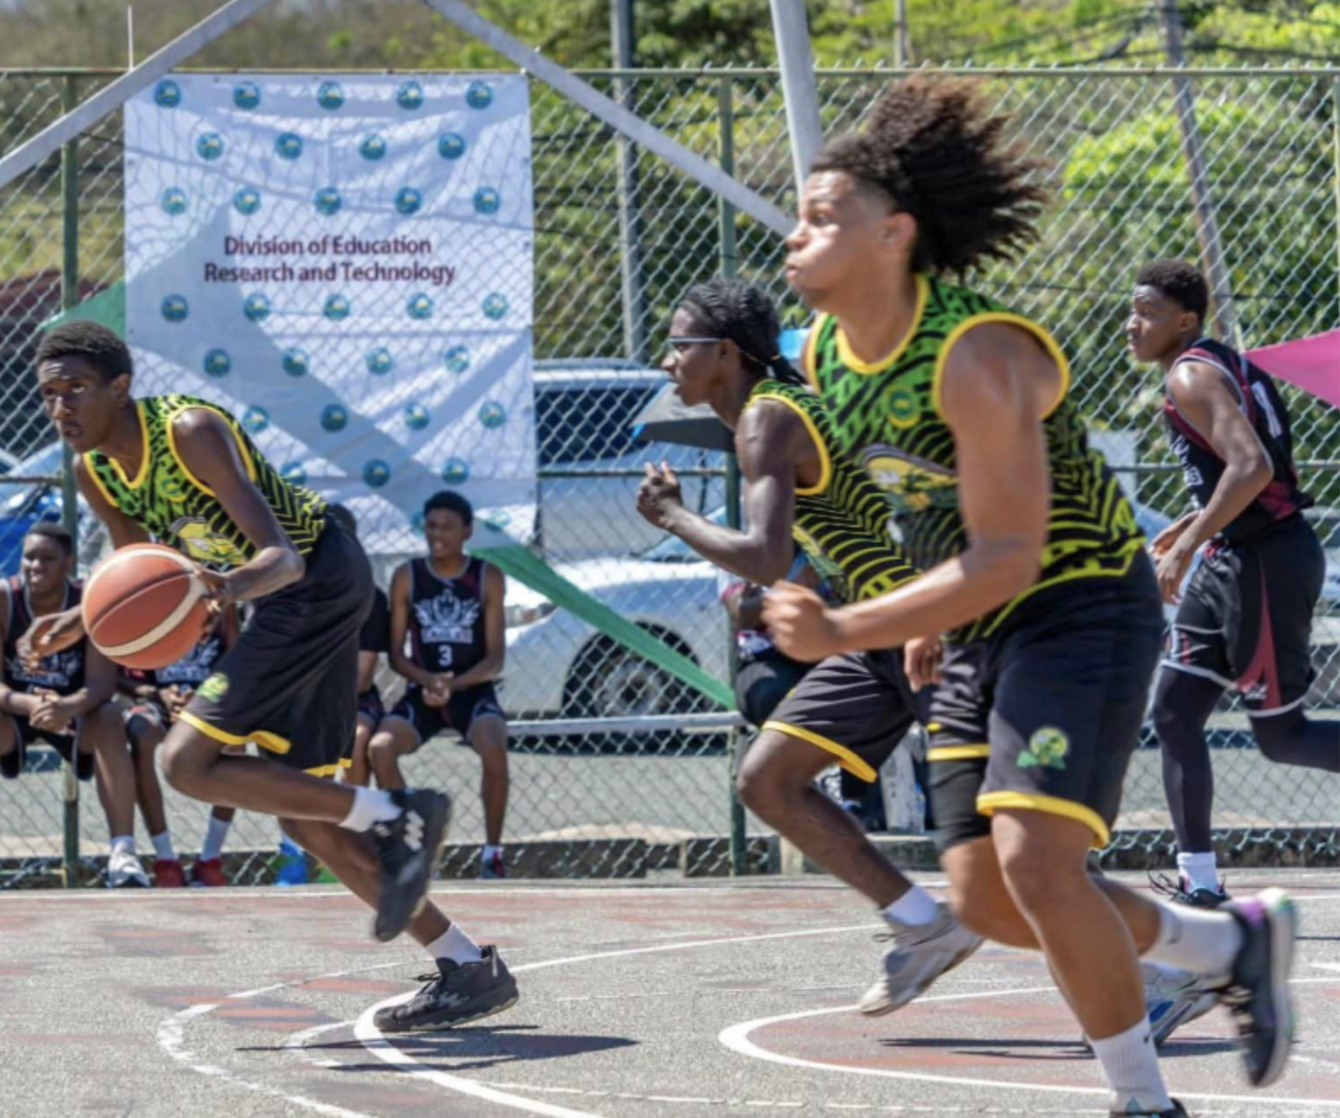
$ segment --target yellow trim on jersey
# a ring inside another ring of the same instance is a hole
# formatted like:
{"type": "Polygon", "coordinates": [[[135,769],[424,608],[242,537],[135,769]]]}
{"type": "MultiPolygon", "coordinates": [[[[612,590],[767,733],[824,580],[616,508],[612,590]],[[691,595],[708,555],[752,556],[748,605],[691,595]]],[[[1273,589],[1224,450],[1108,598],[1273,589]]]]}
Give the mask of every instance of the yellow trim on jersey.
{"type": "Polygon", "coordinates": [[[165,417],[164,422],[168,448],[178,466],[186,477],[195,487],[211,497],[215,496],[214,491],[197,478],[186,465],[176,446],[174,427],[175,419],[187,410],[203,410],[212,412],[224,420],[225,425],[237,444],[238,449],[249,479],[254,483],[257,476],[254,463],[239,433],[218,410],[201,404],[191,404],[179,408],[165,417]]]}
{"type": "Polygon", "coordinates": [[[227,745],[243,745],[249,742],[253,742],[270,752],[282,755],[287,754],[292,748],[291,742],[279,735],[266,731],[253,731],[243,735],[233,735],[210,724],[189,711],[182,711],[178,716],[180,720],[195,728],[210,738],[227,745]]]}
{"type": "Polygon", "coordinates": [[[751,394],[749,405],[761,399],[771,399],[784,404],[799,416],[818,452],[820,458],[821,472],[819,482],[813,487],[796,487],[795,494],[801,496],[819,495],[826,491],[831,481],[832,470],[830,453],[820,433],[811,416],[797,403],[784,395],[767,392],[751,394]]]}
{"type": "Polygon", "coordinates": [[[848,369],[857,374],[869,375],[885,371],[901,357],[919,331],[929,296],[930,286],[928,278],[919,272],[915,277],[917,288],[916,306],[913,319],[905,335],[888,354],[872,363],[863,362],[852,352],[840,325],[834,331],[839,360],[848,369]]]}
{"type": "Polygon", "coordinates": [[[1067,397],[1071,380],[1070,364],[1058,344],[1046,329],[1029,319],[1011,312],[986,312],[963,319],[951,332],[940,347],[933,374],[931,396],[933,410],[943,421],[942,398],[942,378],[952,346],[966,333],[977,326],[989,323],[1000,323],[1018,326],[1034,336],[1058,366],[1061,376],[1061,386],[1056,399],[1039,418],[1046,420],[1067,397]]]}
{"type": "Polygon", "coordinates": [[[987,743],[934,747],[928,750],[926,760],[931,761],[947,761],[986,758],[991,754],[991,746],[987,743]]]}
{"type": "Polygon", "coordinates": [[[1109,844],[1111,836],[1109,826],[1093,809],[1077,802],[1043,794],[1009,790],[982,793],[976,800],[977,812],[989,816],[1000,810],[1020,809],[1037,811],[1073,819],[1088,826],[1094,833],[1093,849],[1103,849],[1109,844]]]}
{"type": "Polygon", "coordinates": [[[310,768],[303,770],[307,774],[319,777],[332,777],[344,770],[352,767],[352,759],[342,758],[337,763],[310,768]]]}
{"type": "Polygon", "coordinates": [[[816,733],[784,722],[769,720],[762,725],[762,730],[771,730],[801,739],[835,755],[839,766],[868,783],[874,783],[878,776],[877,771],[858,755],[843,745],[816,733]]]}
{"type": "Polygon", "coordinates": [[[812,323],[802,350],[801,363],[802,369],[811,385],[816,391],[820,391],[815,358],[818,338],[828,316],[819,314],[812,323]]]}
{"type": "MultiPolygon", "coordinates": [[[[120,476],[123,483],[130,489],[138,489],[146,479],[152,455],[147,421],[142,400],[136,402],[136,412],[139,422],[143,449],[140,465],[133,480],[128,478],[119,460],[107,455],[107,460],[120,476]]],[[[99,484],[105,495],[107,491],[99,484]]]]}
{"type": "Polygon", "coordinates": [[[87,452],[83,456],[87,472],[103,496],[114,509],[120,509],[119,505],[100,477],[96,466],[91,457],[92,452],[87,452]]]}

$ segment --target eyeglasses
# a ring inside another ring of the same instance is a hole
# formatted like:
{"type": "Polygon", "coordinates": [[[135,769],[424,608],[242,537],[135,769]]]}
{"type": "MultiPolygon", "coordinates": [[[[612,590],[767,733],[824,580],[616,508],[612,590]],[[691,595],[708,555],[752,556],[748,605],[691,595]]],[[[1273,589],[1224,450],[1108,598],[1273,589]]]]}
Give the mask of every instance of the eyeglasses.
{"type": "Polygon", "coordinates": [[[668,346],[677,354],[683,355],[691,345],[704,344],[718,343],[726,340],[718,337],[696,336],[671,336],[668,340],[668,346]]]}

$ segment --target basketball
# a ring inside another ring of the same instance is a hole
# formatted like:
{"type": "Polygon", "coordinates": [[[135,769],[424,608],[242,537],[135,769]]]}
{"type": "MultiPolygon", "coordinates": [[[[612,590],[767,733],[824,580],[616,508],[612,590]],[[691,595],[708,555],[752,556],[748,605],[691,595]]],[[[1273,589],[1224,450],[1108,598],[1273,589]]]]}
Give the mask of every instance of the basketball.
{"type": "Polygon", "coordinates": [[[155,670],[177,662],[203,638],[210,621],[205,595],[207,588],[196,572],[196,565],[173,549],[157,544],[135,544],[116,550],[96,566],[85,585],[81,607],[86,633],[95,646],[112,661],[132,669],[155,670]]]}

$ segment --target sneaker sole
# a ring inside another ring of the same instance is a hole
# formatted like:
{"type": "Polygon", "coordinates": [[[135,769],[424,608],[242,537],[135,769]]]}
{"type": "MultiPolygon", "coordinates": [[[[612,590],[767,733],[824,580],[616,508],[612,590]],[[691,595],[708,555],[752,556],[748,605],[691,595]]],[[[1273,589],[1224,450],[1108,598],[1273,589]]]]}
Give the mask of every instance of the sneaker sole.
{"type": "Polygon", "coordinates": [[[393,1035],[442,1031],[473,1023],[504,1012],[514,1007],[519,1001],[519,993],[515,993],[507,1001],[465,1017],[455,1018],[449,1021],[388,1028],[378,1025],[379,1030],[386,1034],[393,1035]]]}
{"type": "Polygon", "coordinates": [[[397,919],[390,919],[388,914],[379,910],[374,925],[374,937],[381,942],[389,942],[397,938],[424,909],[428,901],[427,890],[439,866],[448,835],[452,812],[452,800],[444,793],[440,793],[445,801],[440,820],[427,820],[425,826],[428,834],[437,829],[438,835],[431,848],[431,857],[426,859],[424,868],[412,884],[411,891],[417,894],[417,898],[401,920],[398,913],[392,913],[397,919]]]}
{"type": "Polygon", "coordinates": [[[858,1002],[858,1010],[863,1016],[874,1017],[887,1015],[904,1007],[924,994],[937,980],[956,968],[964,962],[982,946],[985,941],[979,938],[975,943],[961,952],[942,970],[933,975],[913,991],[911,995],[905,999],[897,1002],[887,999],[869,1004],[858,1002]]]}
{"type": "Polygon", "coordinates": [[[1264,1074],[1252,1084],[1259,1088],[1270,1086],[1281,1076],[1286,1066],[1293,1039],[1294,1020],[1288,982],[1292,967],[1297,931],[1297,911],[1291,899],[1283,890],[1273,888],[1264,891],[1259,897],[1265,906],[1270,926],[1272,975],[1271,999],[1276,1011],[1277,1023],[1274,1046],[1264,1074]]]}

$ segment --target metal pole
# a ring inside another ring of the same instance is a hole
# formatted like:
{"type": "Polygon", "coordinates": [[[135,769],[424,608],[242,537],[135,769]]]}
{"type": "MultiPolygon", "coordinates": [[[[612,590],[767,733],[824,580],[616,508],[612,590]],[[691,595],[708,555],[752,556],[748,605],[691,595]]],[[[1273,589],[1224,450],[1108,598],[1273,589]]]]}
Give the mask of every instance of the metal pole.
{"type": "MultiPolygon", "coordinates": [[[[729,743],[730,760],[729,781],[730,832],[729,847],[730,867],[733,877],[745,874],[747,858],[746,812],[737,794],[737,780],[749,735],[738,728],[731,729],[729,743]]],[[[733,78],[724,75],[718,81],[718,108],[720,165],[727,174],[734,175],[733,94],[733,78]]],[[[720,272],[723,277],[732,278],[737,274],[738,262],[735,207],[723,196],[719,201],[720,272]]],[[[733,453],[726,456],[726,518],[728,526],[738,529],[741,524],[741,480],[738,461],[733,453]]],[[[737,647],[732,639],[729,660],[729,670],[733,687],[738,669],[737,647]]]]}
{"type": "Polygon", "coordinates": [[[1337,291],[1340,296],[1340,78],[1333,78],[1331,87],[1332,99],[1333,171],[1333,186],[1336,210],[1337,291]]]}
{"type": "MultiPolygon", "coordinates": [[[[625,352],[629,359],[644,365],[647,361],[638,164],[638,147],[626,136],[619,134],[618,141],[619,188],[618,193],[622,298],[625,352]]],[[[610,0],[612,45],[615,65],[619,70],[632,70],[635,65],[635,32],[633,0],[610,0]]],[[[636,110],[635,83],[619,78],[614,81],[614,100],[630,113],[636,110]]]]}
{"type": "Polygon", "coordinates": [[[778,50],[797,190],[802,189],[809,167],[822,145],[823,137],[808,26],[803,0],[770,0],[774,32],[778,50]]]}
{"type": "Polygon", "coordinates": [[[907,0],[896,0],[895,13],[894,61],[896,68],[903,68],[907,66],[910,56],[909,31],[907,7],[907,0]]]}
{"type": "MultiPolygon", "coordinates": [[[[1226,343],[1236,348],[1241,346],[1236,312],[1231,292],[1231,282],[1218,227],[1195,114],[1194,93],[1189,79],[1184,74],[1174,73],[1172,78],[1175,106],[1183,155],[1189,175],[1199,243],[1214,301],[1215,326],[1226,343]]],[[[1182,26],[1176,0],[1161,0],[1159,11],[1166,55],[1171,66],[1181,68],[1185,62],[1181,35],[1182,26]]]]}
{"type": "MultiPolygon", "coordinates": [[[[61,299],[63,309],[68,310],[80,303],[79,262],[79,175],[77,139],[71,138],[61,148],[62,243],[61,299]]],[[[79,789],[71,760],[62,760],[63,837],[63,884],[67,889],[76,886],[80,861],[78,811],[79,789]]],[[[77,523],[77,501],[73,471],[73,454],[68,444],[62,444],[62,520],[74,539],[74,554],[78,556],[77,523]]],[[[78,103],[77,78],[70,76],[64,79],[62,87],[62,110],[68,114],[78,103]]]]}

